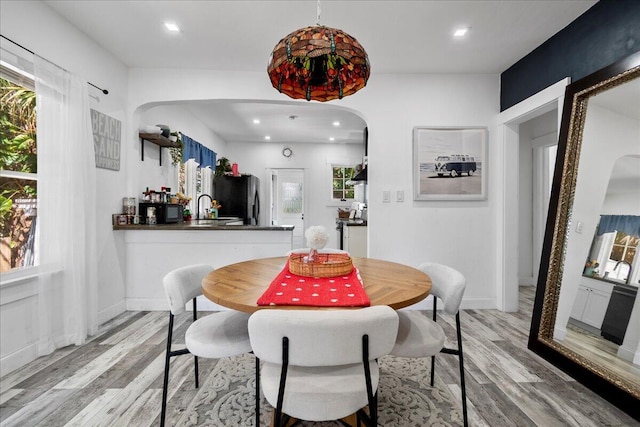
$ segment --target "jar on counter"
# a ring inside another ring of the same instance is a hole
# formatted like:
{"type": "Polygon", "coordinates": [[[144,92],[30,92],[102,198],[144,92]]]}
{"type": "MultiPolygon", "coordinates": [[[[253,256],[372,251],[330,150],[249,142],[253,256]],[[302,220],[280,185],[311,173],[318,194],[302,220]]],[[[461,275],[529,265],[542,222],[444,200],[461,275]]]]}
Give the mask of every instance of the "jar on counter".
{"type": "Polygon", "coordinates": [[[146,218],[146,223],[149,225],[153,225],[157,224],[156,209],[155,207],[147,207],[146,218]]]}
{"type": "Polygon", "coordinates": [[[125,215],[135,215],[136,213],[136,198],[134,197],[124,197],[122,200],[123,205],[123,209],[122,213],[125,215]]]}

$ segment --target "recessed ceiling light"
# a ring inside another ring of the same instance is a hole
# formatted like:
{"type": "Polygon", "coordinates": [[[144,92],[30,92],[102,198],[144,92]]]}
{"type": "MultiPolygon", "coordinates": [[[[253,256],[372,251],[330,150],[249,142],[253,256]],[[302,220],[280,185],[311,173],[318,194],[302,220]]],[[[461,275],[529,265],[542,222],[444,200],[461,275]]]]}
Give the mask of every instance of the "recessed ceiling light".
{"type": "Polygon", "coordinates": [[[333,124],[333,126],[340,126],[341,123],[338,121],[334,121],[333,124]]]}
{"type": "Polygon", "coordinates": [[[454,37],[460,38],[465,36],[469,30],[468,26],[463,28],[459,28],[454,31],[454,37]]]}
{"type": "Polygon", "coordinates": [[[329,140],[331,141],[335,141],[335,138],[334,137],[330,137],[329,140]]]}
{"type": "Polygon", "coordinates": [[[260,120],[258,119],[253,119],[253,123],[256,124],[260,124],[260,120]]]}
{"type": "Polygon", "coordinates": [[[264,137],[265,140],[269,140],[272,138],[268,135],[264,137]]]}
{"type": "Polygon", "coordinates": [[[164,22],[164,25],[167,30],[171,32],[176,32],[174,33],[180,32],[180,28],[175,23],[171,22],[164,22]]]}

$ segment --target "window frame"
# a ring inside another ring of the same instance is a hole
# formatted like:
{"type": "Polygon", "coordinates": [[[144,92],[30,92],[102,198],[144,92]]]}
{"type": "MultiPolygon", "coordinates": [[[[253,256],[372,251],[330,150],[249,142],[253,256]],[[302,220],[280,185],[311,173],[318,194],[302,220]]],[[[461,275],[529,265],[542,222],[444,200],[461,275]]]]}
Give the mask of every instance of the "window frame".
{"type": "MultiPolygon", "coordinates": [[[[35,239],[33,249],[33,264],[22,267],[14,267],[7,271],[1,272],[2,280],[5,284],[9,285],[17,281],[21,281],[37,275],[39,271],[40,258],[39,254],[40,240],[40,236],[37,218],[38,214],[36,213],[35,222],[35,239]]],[[[0,77],[14,84],[36,93],[35,78],[28,68],[17,66],[4,61],[5,52],[3,48],[3,60],[0,60],[0,77]]],[[[37,189],[38,176],[38,172],[26,172],[3,169],[0,169],[0,178],[5,179],[14,179],[35,182],[37,189]]],[[[26,64],[32,67],[33,65],[31,61],[16,54],[16,62],[20,64],[26,64]]],[[[36,211],[37,213],[38,200],[37,191],[36,189],[36,211]]],[[[37,136],[36,138],[36,148],[37,146],[37,136]]]]}
{"type": "Polygon", "coordinates": [[[355,201],[355,185],[351,184],[347,184],[356,174],[355,168],[352,166],[339,163],[331,163],[330,166],[330,200],[335,203],[336,202],[346,203],[350,204],[351,202],[355,201]],[[352,175],[348,178],[345,176],[341,178],[343,185],[340,190],[336,190],[334,187],[335,176],[334,175],[335,169],[352,169],[352,175]],[[334,198],[334,191],[342,191],[344,196],[347,189],[347,185],[349,185],[354,196],[350,197],[334,198]]]}

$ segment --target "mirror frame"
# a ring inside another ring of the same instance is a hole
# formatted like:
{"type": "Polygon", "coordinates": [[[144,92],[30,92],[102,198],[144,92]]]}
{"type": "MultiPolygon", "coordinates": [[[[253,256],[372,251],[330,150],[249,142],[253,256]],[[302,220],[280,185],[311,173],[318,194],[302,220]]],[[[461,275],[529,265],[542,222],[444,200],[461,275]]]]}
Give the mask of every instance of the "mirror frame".
{"type": "Polygon", "coordinates": [[[636,419],[640,421],[640,390],[602,366],[590,361],[553,340],[553,334],[563,272],[565,251],[569,232],[571,227],[571,216],[577,177],[579,160],[582,144],[582,138],[589,97],[634,79],[640,78],[640,51],[629,56],[611,65],[593,73],[567,86],[564,100],[555,167],[535,298],[534,303],[528,348],[636,419]]]}

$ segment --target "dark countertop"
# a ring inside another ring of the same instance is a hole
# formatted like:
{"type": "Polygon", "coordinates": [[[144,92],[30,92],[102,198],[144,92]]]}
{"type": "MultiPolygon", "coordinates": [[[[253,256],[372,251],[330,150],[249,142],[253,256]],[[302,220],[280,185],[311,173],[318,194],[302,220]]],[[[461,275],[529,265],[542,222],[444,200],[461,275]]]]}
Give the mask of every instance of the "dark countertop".
{"type": "Polygon", "coordinates": [[[211,231],[240,230],[253,231],[257,230],[264,231],[286,231],[295,229],[293,225],[275,226],[243,225],[227,225],[238,221],[237,220],[193,220],[180,223],[149,225],[144,224],[134,225],[113,225],[113,230],[134,230],[157,231],[175,230],[182,231],[211,231]]]}
{"type": "Polygon", "coordinates": [[[623,281],[610,279],[599,276],[593,276],[583,275],[583,277],[607,283],[625,288],[628,288],[632,290],[637,290],[638,286],[631,284],[627,284],[623,281]]]}
{"type": "Polygon", "coordinates": [[[336,219],[336,223],[340,223],[347,226],[367,226],[367,221],[360,219],[336,219]]]}

